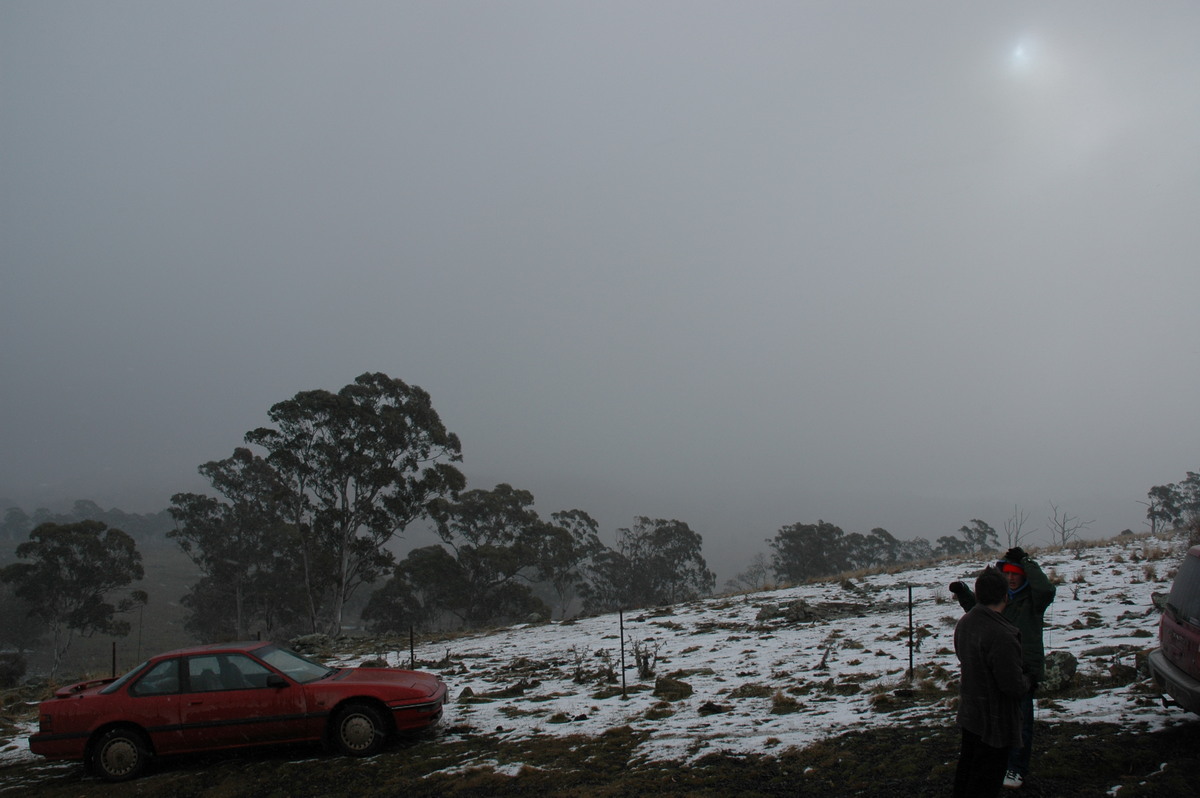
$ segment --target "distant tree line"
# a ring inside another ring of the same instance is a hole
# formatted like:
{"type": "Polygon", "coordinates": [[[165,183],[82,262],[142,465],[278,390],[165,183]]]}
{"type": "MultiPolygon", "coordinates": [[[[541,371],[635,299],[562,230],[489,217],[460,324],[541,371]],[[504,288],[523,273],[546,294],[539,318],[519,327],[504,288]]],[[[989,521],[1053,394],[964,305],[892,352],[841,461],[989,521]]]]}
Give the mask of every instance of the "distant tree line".
{"type": "Polygon", "coordinates": [[[701,538],[680,521],[638,518],[632,528],[620,530],[615,550],[600,542],[596,522],[582,510],[561,511],[544,520],[535,510],[533,494],[503,483],[489,490],[469,489],[456,464],[462,460],[460,441],[442,423],[427,392],[381,373],[366,373],[336,393],[321,390],[301,392],[269,409],[270,426],[250,431],[229,458],[200,465],[213,494],[176,493],[169,511],[177,526],[169,534],[203,573],[182,602],[191,611],[187,629],[202,640],[297,631],[341,632],[351,600],[363,586],[375,587],[361,614],[373,629],[390,630],[451,625],[473,627],[563,612],[575,600],[588,612],[685,600],[711,593],[715,579],[701,555],[701,538]],[[398,562],[387,545],[415,522],[431,523],[441,543],[413,550],[398,562]]]}
{"type": "Polygon", "coordinates": [[[164,540],[166,533],[174,527],[174,521],[168,510],[150,514],[127,513],[115,508],[105,510],[91,500],[76,500],[69,512],[53,512],[46,508],[38,508],[29,513],[17,506],[7,507],[0,522],[0,541],[24,541],[33,529],[45,523],[64,525],[85,521],[101,521],[109,527],[121,530],[136,541],[143,544],[164,540]]]}
{"type": "MultiPolygon", "coordinates": [[[[771,552],[769,566],[780,583],[795,583],[850,571],[886,567],[931,560],[936,558],[997,550],[999,546],[998,534],[990,525],[978,519],[959,529],[961,537],[945,536],[939,539],[935,547],[922,537],[907,541],[898,540],[883,528],[876,528],[865,534],[850,532],[823,520],[814,523],[796,523],[782,527],[773,539],[768,540],[771,552]]],[[[767,564],[759,562],[756,571],[739,576],[740,583],[752,582],[767,564]]]]}

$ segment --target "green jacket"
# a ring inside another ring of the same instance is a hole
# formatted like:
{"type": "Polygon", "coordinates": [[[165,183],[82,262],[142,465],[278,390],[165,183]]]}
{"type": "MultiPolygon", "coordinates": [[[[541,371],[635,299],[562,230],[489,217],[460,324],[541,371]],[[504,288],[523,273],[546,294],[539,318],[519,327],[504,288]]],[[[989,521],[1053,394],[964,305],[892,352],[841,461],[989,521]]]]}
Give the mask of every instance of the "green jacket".
{"type": "MultiPolygon", "coordinates": [[[[1045,655],[1043,639],[1044,613],[1055,598],[1056,588],[1037,564],[1027,556],[1019,565],[1025,570],[1026,584],[1014,595],[1010,594],[1010,600],[1001,615],[1018,628],[1021,637],[1023,662],[1032,678],[1039,681],[1043,678],[1045,655]]],[[[964,611],[970,611],[977,603],[975,595],[968,587],[956,594],[964,611]]]]}

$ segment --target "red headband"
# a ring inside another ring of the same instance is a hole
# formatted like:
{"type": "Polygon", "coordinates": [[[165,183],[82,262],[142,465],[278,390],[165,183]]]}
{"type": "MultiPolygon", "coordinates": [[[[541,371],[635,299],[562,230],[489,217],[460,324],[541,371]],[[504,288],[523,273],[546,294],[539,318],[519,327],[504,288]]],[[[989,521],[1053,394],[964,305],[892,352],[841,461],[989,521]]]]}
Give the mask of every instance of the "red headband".
{"type": "Polygon", "coordinates": [[[1006,573],[1015,573],[1023,575],[1025,574],[1025,570],[1018,565],[1010,562],[1003,561],[1000,566],[1002,571],[1006,573]]]}

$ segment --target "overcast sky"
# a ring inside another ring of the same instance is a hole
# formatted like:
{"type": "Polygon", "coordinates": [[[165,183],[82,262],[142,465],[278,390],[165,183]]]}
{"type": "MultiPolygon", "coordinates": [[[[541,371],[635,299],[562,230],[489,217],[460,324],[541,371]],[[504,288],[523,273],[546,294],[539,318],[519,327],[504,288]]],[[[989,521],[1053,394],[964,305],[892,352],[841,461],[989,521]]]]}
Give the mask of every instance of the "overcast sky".
{"type": "Polygon", "coordinates": [[[1145,490],[1200,469],[1200,355],[1195,326],[1200,290],[1200,5],[1195,3],[729,2],[0,2],[0,497],[29,509],[81,498],[139,513],[163,509],[175,491],[205,489],[196,466],[229,455],[274,403],[310,388],[336,390],[370,370],[425,387],[447,426],[461,437],[470,487],[507,483],[532,491],[542,514],[578,507],[599,518],[606,538],[639,515],[684,520],[704,537],[710,565],[732,576],[785,524],[827,520],[847,530],[937,539],[978,516],[1000,530],[1017,505],[1044,531],[1052,502],[1106,536],[1143,523],[1145,490]]]}

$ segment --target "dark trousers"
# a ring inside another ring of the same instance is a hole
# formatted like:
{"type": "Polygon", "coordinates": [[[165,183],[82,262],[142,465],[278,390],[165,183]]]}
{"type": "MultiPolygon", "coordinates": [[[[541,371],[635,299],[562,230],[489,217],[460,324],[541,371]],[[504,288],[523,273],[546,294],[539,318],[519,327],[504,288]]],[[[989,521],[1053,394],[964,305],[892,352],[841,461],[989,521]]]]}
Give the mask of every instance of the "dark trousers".
{"type": "Polygon", "coordinates": [[[1010,749],[1006,747],[996,748],[985,744],[979,736],[962,729],[962,746],[956,770],[953,791],[953,798],[991,798],[998,795],[1001,790],[1010,749]]]}
{"type": "Polygon", "coordinates": [[[1010,749],[1010,756],[1008,762],[1008,769],[1017,772],[1023,777],[1028,774],[1031,757],[1034,726],[1034,688],[1022,697],[1021,702],[1022,726],[1021,731],[1022,747],[1010,749]]]}

